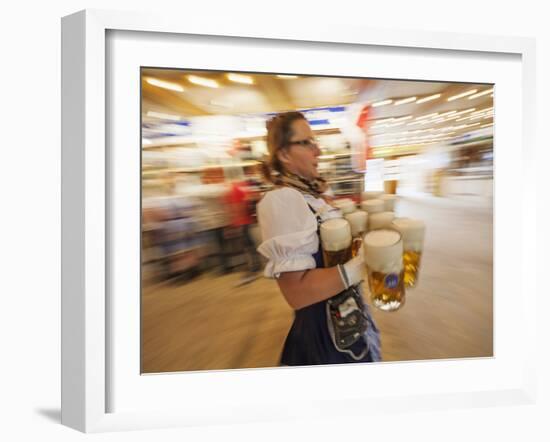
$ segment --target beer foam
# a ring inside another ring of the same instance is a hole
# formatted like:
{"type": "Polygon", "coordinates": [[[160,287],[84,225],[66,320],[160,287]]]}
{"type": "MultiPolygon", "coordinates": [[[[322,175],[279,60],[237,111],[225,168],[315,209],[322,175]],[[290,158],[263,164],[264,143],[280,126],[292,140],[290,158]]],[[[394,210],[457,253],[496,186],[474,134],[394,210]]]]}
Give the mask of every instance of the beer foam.
{"type": "Polygon", "coordinates": [[[397,196],[393,194],[384,194],[379,197],[383,202],[384,200],[385,211],[394,211],[395,203],[396,199],[397,201],[397,196]]]}
{"type": "Polygon", "coordinates": [[[384,193],[381,191],[364,191],[366,192],[362,192],[361,199],[364,200],[376,199],[384,193]]]}
{"type": "Polygon", "coordinates": [[[325,221],[329,219],[338,218],[342,218],[343,216],[342,211],[338,208],[333,207],[327,204],[318,209],[316,214],[320,217],[321,221],[325,221]]]}
{"type": "Polygon", "coordinates": [[[343,214],[346,214],[354,212],[356,210],[356,206],[354,201],[348,198],[343,198],[345,199],[338,200],[334,202],[334,205],[341,210],[343,214]]]}
{"type": "Polygon", "coordinates": [[[367,224],[368,214],[363,211],[355,211],[355,212],[347,214],[343,217],[349,222],[351,229],[351,235],[354,237],[358,236],[360,232],[366,232],[367,228],[367,224]]]}
{"type": "Polygon", "coordinates": [[[384,210],[384,203],[382,200],[378,199],[371,199],[363,201],[362,201],[361,205],[361,209],[365,211],[370,214],[376,213],[385,211],[384,210]]]}
{"type": "Polygon", "coordinates": [[[392,223],[392,228],[401,233],[403,240],[403,244],[404,250],[408,250],[418,252],[422,252],[425,233],[425,225],[423,221],[417,219],[405,218],[395,218],[392,223]]]}
{"type": "Polygon", "coordinates": [[[386,212],[373,213],[369,218],[369,230],[381,229],[386,228],[391,228],[391,225],[394,218],[394,213],[391,211],[384,211],[386,212]]]}
{"type": "Polygon", "coordinates": [[[394,230],[383,229],[369,232],[364,236],[363,243],[365,257],[365,261],[370,271],[374,271],[384,273],[399,273],[403,268],[403,244],[400,233],[394,230]]]}
{"type": "Polygon", "coordinates": [[[330,219],[322,223],[320,227],[320,233],[322,244],[322,248],[326,251],[340,251],[350,246],[352,238],[350,224],[346,219],[340,218],[338,219],[330,219]]]}

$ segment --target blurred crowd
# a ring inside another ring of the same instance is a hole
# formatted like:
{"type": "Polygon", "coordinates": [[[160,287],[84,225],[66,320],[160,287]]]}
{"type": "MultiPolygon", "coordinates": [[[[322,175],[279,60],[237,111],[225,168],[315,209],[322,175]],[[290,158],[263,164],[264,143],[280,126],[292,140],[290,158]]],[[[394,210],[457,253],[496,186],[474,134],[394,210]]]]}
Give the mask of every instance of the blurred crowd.
{"type": "Polygon", "coordinates": [[[257,236],[256,203],[266,189],[255,166],[242,167],[238,166],[224,167],[221,174],[203,174],[200,184],[193,186],[186,185],[187,192],[178,192],[178,177],[174,176],[168,179],[171,184],[161,192],[144,194],[142,212],[142,259],[144,282],[151,282],[169,281],[175,283],[187,281],[207,272],[219,276],[235,271],[243,272],[239,284],[248,283],[257,278],[262,267],[261,256],[256,252],[257,236]]]}

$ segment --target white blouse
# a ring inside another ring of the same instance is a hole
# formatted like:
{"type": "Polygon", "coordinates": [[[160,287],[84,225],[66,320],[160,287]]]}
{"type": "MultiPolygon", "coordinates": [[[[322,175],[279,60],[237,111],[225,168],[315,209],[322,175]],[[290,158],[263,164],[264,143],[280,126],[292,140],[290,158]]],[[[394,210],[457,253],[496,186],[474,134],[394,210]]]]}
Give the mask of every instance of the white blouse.
{"type": "Polygon", "coordinates": [[[322,198],[316,198],[310,195],[301,193],[295,189],[287,187],[283,187],[267,192],[257,206],[257,215],[262,237],[262,242],[257,250],[269,260],[263,274],[270,278],[278,278],[281,273],[291,271],[302,271],[315,268],[316,264],[312,255],[318,251],[319,241],[317,234],[317,221],[316,216],[307,205],[310,205],[322,221],[332,218],[342,218],[342,212],[326,203],[322,198]]]}

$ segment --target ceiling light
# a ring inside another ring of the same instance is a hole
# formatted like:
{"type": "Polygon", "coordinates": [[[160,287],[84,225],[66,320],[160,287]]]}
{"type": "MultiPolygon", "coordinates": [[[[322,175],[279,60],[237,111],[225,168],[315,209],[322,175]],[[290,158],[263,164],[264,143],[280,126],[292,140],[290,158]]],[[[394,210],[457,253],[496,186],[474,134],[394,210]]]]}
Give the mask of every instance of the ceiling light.
{"type": "Polygon", "coordinates": [[[434,100],[442,96],[440,95],[442,94],[433,94],[435,95],[428,96],[424,98],[417,100],[416,103],[419,104],[429,101],[434,100]]]}
{"type": "Polygon", "coordinates": [[[427,118],[434,117],[438,116],[439,115],[436,111],[436,113],[433,113],[421,116],[416,118],[416,120],[422,120],[427,118]]]}
{"type": "Polygon", "coordinates": [[[157,118],[165,120],[179,121],[180,120],[180,116],[152,111],[147,111],[147,116],[155,118],[157,118]]]}
{"type": "Polygon", "coordinates": [[[295,75],[294,75],[277,75],[278,78],[285,79],[294,79],[299,77],[295,75]]]}
{"type": "Polygon", "coordinates": [[[147,79],[146,77],[146,82],[154,86],[178,92],[183,92],[184,88],[180,85],[175,83],[168,82],[156,79],[157,78],[148,77],[147,79]]]}
{"type": "Polygon", "coordinates": [[[489,94],[493,92],[493,89],[487,89],[487,90],[477,93],[468,97],[469,99],[473,99],[489,94]]]}
{"type": "Polygon", "coordinates": [[[390,99],[386,99],[388,100],[385,100],[373,103],[372,104],[371,106],[373,107],[377,107],[385,105],[390,104],[394,101],[390,99]]]}
{"type": "Polygon", "coordinates": [[[409,103],[416,101],[417,97],[410,97],[408,98],[396,101],[394,104],[395,105],[399,105],[409,103]]]}
{"type": "MultiPolygon", "coordinates": [[[[467,113],[472,112],[476,110],[476,108],[468,108],[470,109],[463,110],[456,113],[455,115],[462,115],[467,113]]],[[[480,110],[479,112],[481,112],[480,110]]]]}
{"type": "Polygon", "coordinates": [[[481,109],[473,113],[475,114],[479,114],[487,112],[491,112],[493,111],[493,107],[486,107],[488,108],[481,109]]]}
{"type": "Polygon", "coordinates": [[[477,89],[472,89],[472,90],[464,92],[460,94],[455,95],[448,98],[447,101],[453,101],[457,99],[465,97],[469,95],[474,94],[477,92],[477,89]]]}
{"type": "Polygon", "coordinates": [[[450,111],[440,114],[440,117],[442,117],[454,114],[458,111],[454,110],[452,111],[450,111]]]}
{"type": "Polygon", "coordinates": [[[250,76],[239,74],[233,73],[229,73],[228,72],[227,77],[230,81],[245,84],[254,84],[254,79],[250,76]]]}
{"type": "Polygon", "coordinates": [[[480,114],[476,115],[472,115],[466,118],[470,119],[468,120],[473,120],[478,119],[484,117],[484,115],[480,114]]]}
{"type": "Polygon", "coordinates": [[[188,75],[187,77],[190,82],[197,85],[213,88],[218,88],[219,84],[214,80],[206,78],[193,75],[188,75]]]}

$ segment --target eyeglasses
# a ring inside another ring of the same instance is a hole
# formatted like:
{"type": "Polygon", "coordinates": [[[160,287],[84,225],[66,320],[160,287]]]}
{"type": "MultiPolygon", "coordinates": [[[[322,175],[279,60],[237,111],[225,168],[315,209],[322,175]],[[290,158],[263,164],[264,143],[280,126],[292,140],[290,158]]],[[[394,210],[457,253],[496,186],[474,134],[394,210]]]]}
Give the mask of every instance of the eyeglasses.
{"type": "Polygon", "coordinates": [[[314,139],[304,139],[306,140],[290,141],[289,145],[290,144],[291,145],[295,144],[300,145],[306,147],[318,147],[318,142],[314,139]]]}

